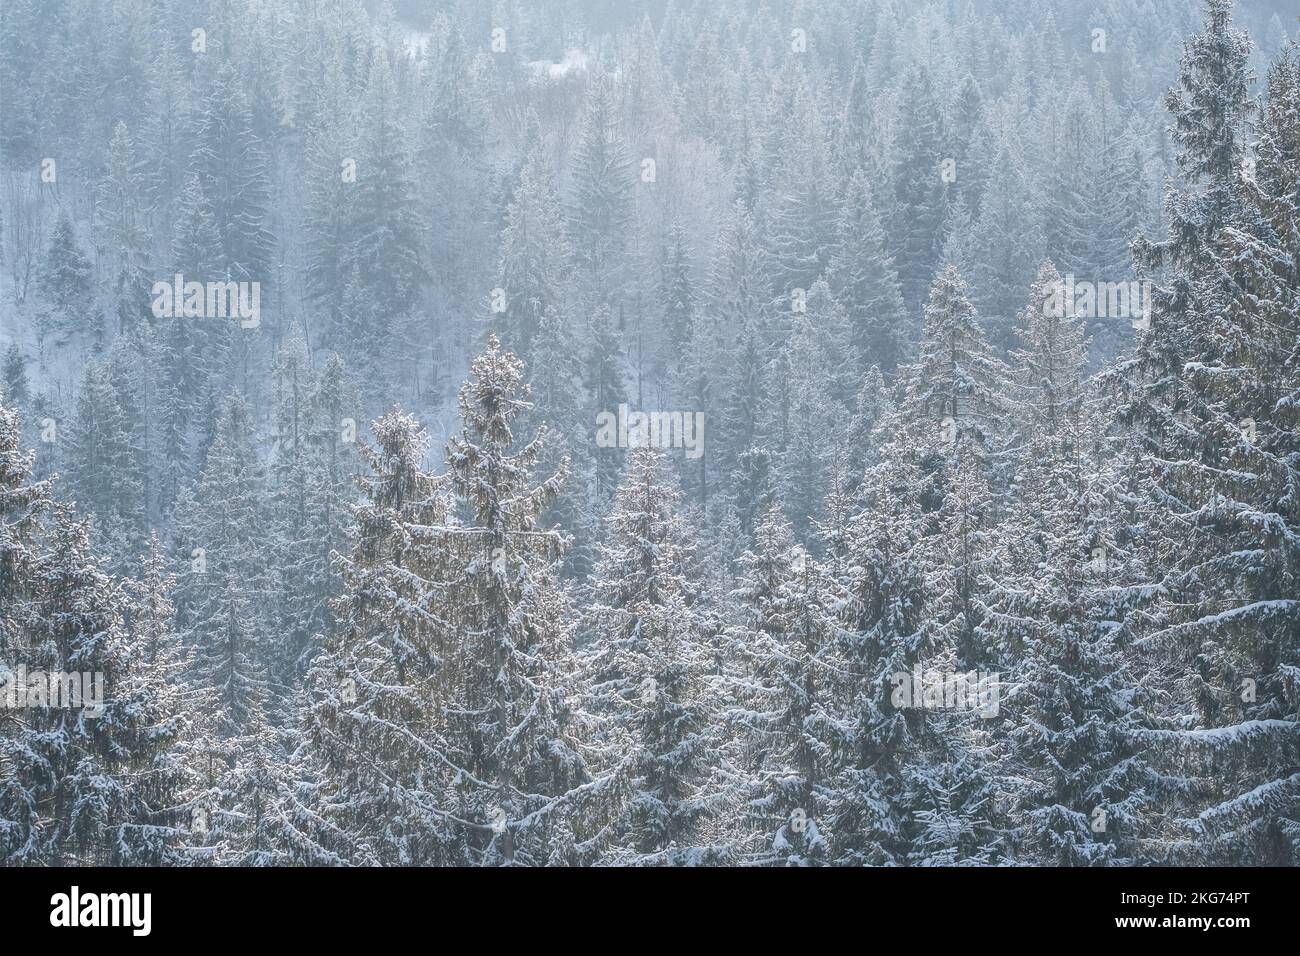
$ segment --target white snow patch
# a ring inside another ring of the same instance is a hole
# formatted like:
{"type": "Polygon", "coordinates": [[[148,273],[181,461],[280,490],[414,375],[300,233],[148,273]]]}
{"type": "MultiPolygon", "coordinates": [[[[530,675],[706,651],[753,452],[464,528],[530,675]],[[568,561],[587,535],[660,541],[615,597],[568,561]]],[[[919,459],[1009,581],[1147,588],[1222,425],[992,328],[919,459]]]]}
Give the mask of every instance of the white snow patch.
{"type": "Polygon", "coordinates": [[[573,72],[587,72],[591,58],[588,52],[575,48],[569,48],[565,53],[563,59],[557,62],[541,60],[529,61],[527,65],[529,69],[535,76],[550,79],[561,79],[573,72]]]}

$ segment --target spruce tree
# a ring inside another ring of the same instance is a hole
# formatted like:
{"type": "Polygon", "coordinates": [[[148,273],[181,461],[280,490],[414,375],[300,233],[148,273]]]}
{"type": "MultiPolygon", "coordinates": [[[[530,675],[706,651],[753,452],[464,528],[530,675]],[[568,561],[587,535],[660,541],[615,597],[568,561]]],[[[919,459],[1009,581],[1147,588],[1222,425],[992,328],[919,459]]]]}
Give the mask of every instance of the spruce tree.
{"type": "Polygon", "coordinates": [[[1295,53],[1284,54],[1271,72],[1259,124],[1261,136],[1253,181],[1241,173],[1240,125],[1244,116],[1246,38],[1230,26],[1227,2],[1209,0],[1205,31],[1188,43],[1179,90],[1170,96],[1186,185],[1170,195],[1171,240],[1160,247],[1173,274],[1168,286],[1154,295],[1152,328],[1128,374],[1125,411],[1147,471],[1145,510],[1161,571],[1143,640],[1183,666],[1176,699],[1195,716],[1192,728],[1180,721],[1152,738],[1197,781],[1197,815],[1184,817],[1164,849],[1176,859],[1294,863],[1297,845],[1296,706],[1294,683],[1297,637],[1294,554],[1287,542],[1294,533],[1297,437],[1295,416],[1297,307],[1295,262],[1297,138],[1295,53]]]}
{"type": "Polygon", "coordinates": [[[609,302],[617,293],[617,284],[624,268],[623,256],[628,240],[628,228],[632,218],[632,198],[634,175],[622,136],[611,77],[598,76],[588,85],[573,163],[572,191],[569,200],[569,218],[575,259],[587,280],[590,302],[609,302]]]}
{"type": "Polygon", "coordinates": [[[740,845],[759,862],[801,866],[825,862],[830,852],[825,827],[834,727],[827,681],[833,650],[833,587],[818,564],[796,542],[777,501],[761,515],[752,545],[739,560],[741,622],[725,636],[730,664],[720,684],[730,698],[723,716],[736,749],[736,781],[724,799],[737,805],[740,845]]]}
{"type": "Polygon", "coordinates": [[[412,418],[393,410],[371,425],[375,443],[360,446],[369,472],[357,480],[363,499],[354,508],[355,537],[350,553],[337,559],[343,588],[332,604],[338,623],[333,632],[321,634],[309,681],[311,696],[303,728],[321,775],[320,826],[313,839],[333,856],[361,864],[442,862],[456,860],[455,804],[449,802],[445,782],[459,772],[468,772],[463,753],[447,735],[446,711],[437,703],[455,690],[449,657],[452,637],[442,604],[439,559],[423,530],[446,522],[450,505],[446,493],[422,467],[428,439],[412,418]]]}
{"type": "Polygon", "coordinates": [[[592,780],[570,725],[570,707],[562,688],[571,669],[566,597],[556,581],[562,541],[558,533],[538,527],[541,514],[559,492],[569,463],[536,484],[532,475],[548,437],[545,429],[517,448],[511,426],[529,402],[521,362],[489,335],[486,351],[474,361],[460,395],[463,432],[448,443],[447,462],[450,485],[468,516],[464,526],[448,527],[439,534],[439,548],[464,570],[451,601],[454,627],[464,638],[455,650],[455,667],[461,692],[452,731],[469,748],[471,776],[458,781],[472,818],[493,817],[490,837],[470,842],[476,856],[485,863],[538,863],[546,861],[548,834],[561,827],[581,843],[583,835],[572,808],[599,795],[601,780],[592,780]]]}
{"type": "Polygon", "coordinates": [[[870,183],[864,170],[857,169],[848,183],[829,269],[832,288],[848,314],[855,360],[863,370],[873,365],[890,374],[905,356],[910,343],[905,309],[893,259],[887,252],[884,232],[874,202],[870,183]]]}
{"type": "Polygon", "coordinates": [[[661,452],[641,448],[629,453],[626,473],[608,520],[610,539],[601,547],[589,588],[583,627],[590,634],[583,667],[592,714],[611,723],[610,737],[602,743],[610,761],[627,780],[628,794],[612,836],[618,848],[617,856],[633,863],[690,864],[709,860],[708,852],[697,848],[699,823],[706,804],[701,790],[707,777],[707,732],[711,717],[703,679],[705,668],[697,609],[699,586],[690,580],[695,545],[679,511],[680,499],[661,452]]]}
{"type": "Polygon", "coordinates": [[[938,263],[946,199],[940,164],[946,156],[940,110],[934,96],[932,81],[924,70],[917,66],[904,77],[900,104],[901,134],[895,148],[893,175],[895,190],[892,230],[899,251],[896,260],[904,300],[912,306],[920,305],[938,263]]]}
{"type": "Polygon", "coordinates": [[[60,215],[50,236],[49,243],[37,275],[38,288],[50,311],[44,327],[53,337],[51,344],[58,345],[71,339],[90,325],[87,319],[92,312],[92,265],[79,246],[71,219],[65,209],[60,215]]]}
{"type": "Polygon", "coordinates": [[[546,158],[544,145],[539,143],[525,161],[507,213],[500,246],[500,286],[505,292],[507,309],[496,318],[503,340],[522,355],[533,359],[533,341],[546,314],[551,311],[562,313],[567,311],[566,292],[573,255],[555,185],[555,174],[546,158]]]}
{"type": "Polygon", "coordinates": [[[159,865],[183,862],[185,838],[171,813],[184,798],[184,775],[175,748],[185,729],[173,674],[170,637],[132,615],[130,597],[103,569],[90,549],[88,525],[52,501],[49,483],[28,481],[31,457],[20,450],[18,415],[0,406],[0,598],[0,648],[4,651],[6,684],[17,688],[19,667],[26,669],[26,699],[20,716],[7,717],[0,728],[0,845],[8,865],[159,865]],[[77,682],[78,694],[69,697],[70,680],[77,682]]]}
{"type": "Polygon", "coordinates": [[[269,231],[267,205],[271,198],[266,145],[256,134],[246,96],[232,62],[221,62],[197,117],[197,143],[189,164],[211,206],[213,221],[221,240],[217,275],[192,275],[193,281],[256,281],[268,286],[274,238],[269,231]]]}

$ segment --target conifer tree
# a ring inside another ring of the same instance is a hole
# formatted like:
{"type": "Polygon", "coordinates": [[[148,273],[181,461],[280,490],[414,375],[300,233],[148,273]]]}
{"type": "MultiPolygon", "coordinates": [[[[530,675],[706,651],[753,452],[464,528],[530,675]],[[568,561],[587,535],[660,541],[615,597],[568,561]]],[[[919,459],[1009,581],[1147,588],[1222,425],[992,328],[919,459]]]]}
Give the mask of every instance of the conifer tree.
{"type": "Polygon", "coordinates": [[[592,714],[613,723],[607,758],[627,779],[629,792],[613,838],[631,862],[676,864],[708,861],[708,852],[694,848],[704,804],[702,786],[707,777],[706,745],[710,715],[702,679],[706,664],[701,652],[701,629],[695,606],[699,599],[699,585],[689,580],[695,546],[678,510],[680,501],[662,453],[642,448],[632,451],[609,518],[610,540],[600,550],[589,591],[584,628],[591,635],[583,666],[592,714]]]}
{"type": "Polygon", "coordinates": [[[951,448],[970,440],[988,448],[998,428],[1005,370],[987,343],[978,314],[969,299],[966,283],[951,265],[935,279],[925,311],[925,324],[916,364],[907,370],[908,392],[904,403],[909,420],[923,421],[951,448]]]}
{"type": "Polygon", "coordinates": [[[501,288],[505,291],[507,307],[498,320],[504,341],[522,355],[533,359],[533,341],[546,314],[566,312],[565,292],[572,261],[572,253],[555,185],[555,174],[546,158],[544,145],[538,143],[525,162],[506,216],[506,223],[502,233],[499,265],[501,288]]]}
{"type": "Polygon", "coordinates": [[[92,265],[79,246],[71,219],[64,209],[57,220],[37,276],[38,289],[51,311],[45,326],[56,345],[69,339],[91,324],[86,320],[91,313],[92,265]]]}
{"type": "Polygon", "coordinates": [[[784,302],[796,290],[807,292],[829,265],[831,239],[835,229],[830,162],[824,134],[815,102],[803,78],[799,77],[780,131],[781,140],[771,176],[786,186],[770,192],[771,202],[763,217],[763,226],[770,259],[774,294],[784,302]]]}
{"type": "Polygon", "coordinates": [[[723,674],[723,683],[733,702],[724,717],[739,749],[737,772],[742,775],[729,799],[739,801],[741,845],[762,862],[807,865],[826,861],[829,839],[822,833],[827,806],[834,719],[827,706],[827,679],[833,648],[831,614],[833,592],[820,567],[796,542],[777,501],[761,515],[752,546],[740,559],[741,577],[736,597],[741,601],[743,622],[726,636],[733,668],[723,674]]]}
{"type": "Polygon", "coordinates": [[[322,636],[310,673],[311,700],[303,726],[322,776],[321,806],[315,810],[322,822],[314,840],[338,858],[359,863],[427,863],[456,860],[455,805],[449,802],[444,782],[462,769],[462,753],[448,737],[445,717],[436,702],[452,690],[449,625],[440,609],[445,585],[435,576],[439,569],[425,529],[445,523],[450,509],[446,493],[422,467],[428,439],[412,418],[392,410],[371,425],[376,444],[360,446],[370,472],[357,479],[364,500],[354,507],[355,537],[350,555],[338,558],[343,590],[333,603],[339,626],[322,636]]]}
{"type": "Polygon", "coordinates": [[[349,265],[355,218],[354,204],[357,197],[357,179],[368,171],[358,165],[355,131],[349,122],[350,112],[345,102],[341,66],[335,57],[331,57],[325,71],[324,89],[319,94],[329,101],[305,131],[306,201],[303,227],[307,260],[305,267],[308,299],[324,310],[324,320],[318,328],[319,340],[335,348],[343,348],[343,291],[349,265]]]}
{"type": "Polygon", "coordinates": [[[624,267],[623,255],[628,239],[628,228],[632,218],[632,195],[634,176],[620,129],[612,78],[600,76],[593,79],[586,92],[581,126],[573,161],[574,168],[569,209],[570,228],[575,259],[587,278],[592,303],[610,302],[624,267]]]}
{"type": "Polygon", "coordinates": [[[829,803],[836,861],[850,865],[880,865],[906,861],[913,829],[907,774],[924,760],[920,714],[893,706],[894,674],[908,674],[931,653],[930,637],[923,625],[926,593],[921,547],[919,476],[906,457],[891,454],[867,472],[859,492],[860,510],[848,523],[839,583],[844,592],[844,606],[836,638],[843,669],[835,682],[838,715],[847,723],[829,803]]]}
{"type": "Polygon", "coordinates": [[[1150,825],[1148,805],[1160,791],[1160,781],[1142,755],[1143,713],[1153,704],[1124,622],[1138,602],[1130,552],[1117,532],[1111,482],[1085,456],[1081,422],[1064,420],[1054,428],[1035,426],[1020,453],[1018,492],[1007,517],[1017,545],[1000,556],[981,627],[1005,677],[1005,685],[1015,689],[1001,705],[1010,746],[1009,765],[999,785],[1015,825],[1011,831],[1016,858],[1052,865],[1099,865],[1121,863],[1137,858],[1150,825]]]}
{"type": "Polygon", "coordinates": [[[934,97],[932,82],[924,70],[915,67],[903,80],[902,99],[899,107],[902,118],[901,135],[895,145],[893,172],[895,196],[892,230],[899,252],[896,261],[904,300],[912,306],[920,305],[938,263],[946,199],[940,163],[945,157],[940,111],[934,97]]]}
{"type": "Polygon", "coordinates": [[[1170,240],[1145,252],[1159,252],[1171,278],[1154,294],[1151,330],[1126,373],[1123,410],[1149,476],[1143,491],[1161,575],[1143,640],[1184,666],[1177,700],[1196,715],[1193,727],[1177,722],[1151,739],[1198,780],[1199,813],[1171,835],[1166,849],[1173,857],[1204,861],[1240,859],[1277,863],[1296,860],[1297,813],[1295,664],[1297,625],[1293,547],[1296,428],[1294,412],[1297,313],[1294,262],[1297,150],[1295,54],[1285,54],[1272,70],[1260,116],[1261,137],[1253,182],[1241,173],[1241,125],[1246,115],[1246,38],[1231,26],[1227,2],[1207,0],[1205,31],[1188,42],[1179,87],[1170,97],[1185,183],[1169,195],[1170,240]],[[1238,768],[1225,779],[1221,767],[1238,768]]]}
{"type": "Polygon", "coordinates": [[[233,64],[229,60],[221,62],[197,118],[197,144],[190,161],[192,173],[198,177],[203,193],[211,204],[213,220],[221,241],[217,276],[192,276],[197,281],[236,280],[269,283],[270,261],[274,239],[268,228],[269,177],[266,146],[256,134],[245,94],[233,64]]]}
{"type": "Polygon", "coordinates": [[[1074,303],[1065,301],[1065,284],[1051,261],[1045,259],[1030,290],[1027,307],[1018,317],[1018,335],[1022,347],[1013,353],[1014,402],[1022,428],[1030,432],[1054,433],[1067,426],[1079,427],[1083,410],[1083,376],[1087,366],[1087,341],[1082,323],[1074,314],[1074,303]]]}
{"type": "Polygon", "coordinates": [[[884,372],[892,372],[905,355],[910,343],[903,301],[892,257],[887,252],[884,233],[873,200],[871,186],[864,170],[858,168],[849,181],[829,268],[832,288],[848,314],[855,357],[861,369],[876,365],[884,372]]]}
{"type": "Polygon", "coordinates": [[[427,274],[421,252],[422,224],[416,199],[411,154],[400,112],[399,93],[388,57],[382,50],[374,51],[364,93],[358,101],[355,123],[358,148],[355,196],[351,204],[346,266],[363,280],[372,322],[354,326],[354,332],[364,336],[348,343],[354,347],[364,343],[366,355],[377,354],[386,330],[400,331],[399,319],[415,311],[417,294],[427,274]]]}
{"type": "Polygon", "coordinates": [[[142,552],[145,539],[146,501],[143,476],[144,463],[135,438],[137,411],[125,368],[117,361],[110,361],[103,366],[91,365],[87,369],[78,398],[76,419],[69,428],[71,451],[70,486],[82,512],[95,515],[96,540],[103,552],[111,557],[110,566],[119,571],[142,552]]]}
{"type": "Polygon", "coordinates": [[[452,603],[455,628],[465,639],[456,649],[456,670],[462,693],[452,731],[469,749],[471,774],[486,786],[461,778],[462,794],[475,818],[491,815],[496,821],[489,840],[477,841],[476,853],[483,862],[542,862],[550,829],[563,825],[579,843],[584,836],[571,808],[596,797],[602,781],[590,779],[585,760],[573,736],[563,682],[571,667],[565,596],[556,579],[562,541],[558,533],[539,527],[540,515],[559,492],[569,463],[535,485],[532,473],[549,437],[543,427],[532,440],[516,448],[511,426],[529,402],[522,364],[490,335],[486,351],[474,361],[460,397],[463,432],[448,443],[447,460],[450,485],[469,516],[464,527],[447,527],[438,540],[444,554],[464,570],[452,603]]]}
{"type": "Polygon", "coordinates": [[[182,861],[183,837],[168,814],[183,798],[183,776],[172,750],[183,732],[177,701],[180,693],[165,662],[172,649],[151,647],[155,636],[149,626],[128,629],[124,617],[129,599],[90,552],[88,526],[52,501],[48,482],[28,483],[31,456],[20,451],[18,415],[0,406],[0,629],[5,657],[5,693],[23,684],[26,705],[0,727],[0,842],[8,865],[174,864],[182,861]]]}
{"type": "Polygon", "coordinates": [[[102,231],[98,239],[106,246],[109,274],[114,277],[119,304],[120,329],[131,329],[145,317],[144,298],[144,272],[149,254],[143,224],[144,186],[134,143],[125,123],[117,122],[108,150],[107,174],[97,197],[96,220],[102,231]]]}
{"type": "Polygon", "coordinates": [[[697,296],[692,273],[691,256],[685,232],[680,223],[675,223],[666,236],[661,257],[659,290],[662,310],[664,367],[671,369],[677,364],[690,334],[697,296]]]}

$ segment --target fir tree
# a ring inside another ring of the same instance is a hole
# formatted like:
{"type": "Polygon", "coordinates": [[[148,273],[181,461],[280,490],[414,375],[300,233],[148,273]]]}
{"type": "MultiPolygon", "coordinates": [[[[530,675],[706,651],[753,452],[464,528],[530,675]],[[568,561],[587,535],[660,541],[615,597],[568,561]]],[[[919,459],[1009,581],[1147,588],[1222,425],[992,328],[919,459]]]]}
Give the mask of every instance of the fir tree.
{"type": "Polygon", "coordinates": [[[128,630],[124,617],[128,598],[90,552],[88,526],[52,503],[48,483],[27,484],[30,457],[18,450],[18,415],[0,407],[0,518],[0,625],[6,660],[6,684],[17,682],[16,666],[26,670],[26,705],[19,720],[6,719],[0,733],[0,830],[5,861],[10,865],[135,864],[158,865],[182,862],[183,835],[168,814],[183,798],[183,774],[172,750],[184,731],[177,704],[179,693],[166,662],[175,648],[154,646],[151,627],[128,630]]]}

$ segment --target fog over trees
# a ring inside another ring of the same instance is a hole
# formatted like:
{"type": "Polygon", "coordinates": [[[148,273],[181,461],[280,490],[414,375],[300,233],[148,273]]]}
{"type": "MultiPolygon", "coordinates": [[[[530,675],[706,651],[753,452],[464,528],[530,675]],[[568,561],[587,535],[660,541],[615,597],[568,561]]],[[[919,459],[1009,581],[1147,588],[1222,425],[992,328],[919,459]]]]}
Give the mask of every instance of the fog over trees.
{"type": "Polygon", "coordinates": [[[0,0],[0,866],[620,866],[1293,865],[1300,863],[1300,23],[1281,0],[402,0],[0,0]]]}

